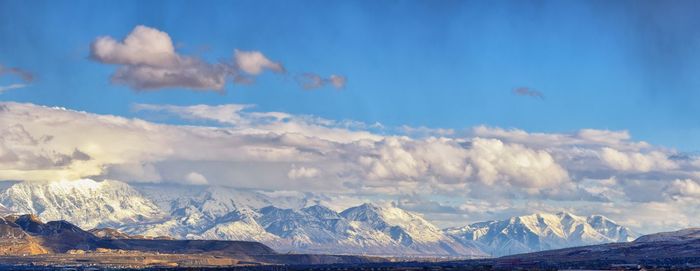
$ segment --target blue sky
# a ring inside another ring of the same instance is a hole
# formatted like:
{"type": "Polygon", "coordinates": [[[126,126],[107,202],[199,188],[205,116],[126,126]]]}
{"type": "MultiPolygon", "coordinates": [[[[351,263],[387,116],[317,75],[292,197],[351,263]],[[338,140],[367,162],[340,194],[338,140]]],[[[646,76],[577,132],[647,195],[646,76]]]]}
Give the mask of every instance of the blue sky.
{"type": "MultiPolygon", "coordinates": [[[[393,126],[404,125],[462,129],[481,124],[545,132],[570,131],[585,128],[629,130],[634,138],[690,151],[699,149],[700,124],[698,120],[700,96],[700,19],[693,15],[700,4],[696,1],[674,1],[672,6],[659,1],[440,1],[267,1],[175,2],[149,1],[73,2],[69,5],[52,1],[0,1],[0,64],[27,69],[38,78],[29,88],[3,93],[0,99],[61,106],[94,112],[129,116],[131,103],[205,104],[248,103],[257,105],[260,110],[310,114],[332,119],[350,119],[393,126]],[[260,51],[270,58],[283,63],[291,72],[341,73],[349,79],[343,91],[327,89],[304,91],[288,77],[262,76],[252,85],[227,85],[226,94],[195,92],[180,88],[154,92],[135,92],[124,86],[110,84],[109,77],[116,67],[88,60],[90,43],[98,36],[124,37],[137,25],[145,25],[169,33],[181,54],[196,55],[212,61],[231,57],[234,48],[260,51]],[[514,95],[511,89],[526,87],[543,92],[544,99],[514,95]]],[[[0,81],[9,85],[14,78],[3,76],[0,81]]]]}
{"type": "Polygon", "coordinates": [[[0,180],[114,179],[127,182],[225,186],[272,191],[291,191],[327,194],[345,204],[377,199],[391,201],[448,225],[540,212],[572,211],[578,214],[604,214],[644,232],[698,225],[700,198],[700,106],[700,25],[698,1],[207,1],[0,1],[0,180]],[[296,81],[305,73],[317,86],[307,90],[296,81]],[[449,134],[420,127],[456,130],[449,134]],[[73,110],[61,110],[36,105],[60,106],[73,110]]]}

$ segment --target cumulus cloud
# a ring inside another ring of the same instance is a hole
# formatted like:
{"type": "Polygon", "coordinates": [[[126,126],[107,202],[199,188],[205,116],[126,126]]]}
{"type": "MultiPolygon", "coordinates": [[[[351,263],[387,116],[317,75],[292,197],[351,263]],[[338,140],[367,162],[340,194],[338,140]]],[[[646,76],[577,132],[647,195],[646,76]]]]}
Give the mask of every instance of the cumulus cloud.
{"type": "Polygon", "coordinates": [[[507,144],[497,139],[487,139],[475,138],[472,144],[472,148],[474,163],[479,169],[478,175],[483,182],[493,184],[499,181],[505,181],[517,185],[531,188],[533,187],[538,188],[551,187],[568,180],[568,172],[561,167],[547,151],[531,149],[519,144],[507,144]]]}
{"type": "MultiPolygon", "coordinates": [[[[635,225],[644,225],[651,213],[638,220],[625,214],[624,208],[641,204],[660,211],[683,205],[698,206],[700,159],[693,155],[681,155],[677,151],[632,140],[629,133],[622,131],[584,130],[567,133],[531,133],[520,130],[478,127],[466,134],[445,133],[416,137],[406,134],[375,133],[362,123],[330,120],[316,117],[277,112],[256,111],[254,106],[237,104],[184,106],[140,104],[134,106],[137,115],[147,118],[154,114],[162,114],[185,121],[182,125],[163,124],[151,121],[26,104],[6,102],[0,105],[0,180],[41,180],[74,179],[89,177],[117,179],[130,182],[177,182],[185,184],[227,185],[242,188],[356,195],[386,199],[412,197],[423,198],[434,214],[425,214],[445,217],[447,212],[461,215],[463,219],[484,217],[495,214],[478,212],[482,201],[493,202],[487,207],[501,215],[537,210],[555,210],[565,208],[581,214],[602,212],[635,225]]],[[[687,207],[685,224],[696,222],[687,207]]],[[[420,204],[403,201],[403,205],[418,209],[420,204]]],[[[657,223],[655,227],[672,226],[657,223]]]]}
{"type": "Polygon", "coordinates": [[[658,171],[674,169],[678,167],[676,163],[670,160],[668,154],[658,151],[653,151],[645,153],[633,152],[634,153],[627,152],[623,152],[607,147],[601,149],[602,150],[600,155],[605,163],[612,168],[619,171],[646,172],[654,170],[658,171]]]}
{"type": "Polygon", "coordinates": [[[537,90],[527,87],[518,87],[514,89],[513,88],[513,93],[520,96],[526,96],[536,98],[544,99],[544,94],[541,92],[537,90]]]}
{"type": "Polygon", "coordinates": [[[345,76],[337,75],[331,75],[326,78],[314,73],[304,73],[297,76],[297,81],[303,88],[308,90],[320,88],[327,86],[331,86],[337,89],[341,89],[344,88],[347,82],[347,78],[345,76]]]}
{"type": "Polygon", "coordinates": [[[126,85],[137,90],[145,90],[172,87],[181,87],[202,90],[223,90],[226,79],[233,71],[223,63],[210,64],[198,58],[177,54],[172,40],[168,34],[153,28],[140,25],[135,27],[132,31],[122,42],[108,36],[99,37],[91,44],[90,58],[101,63],[119,65],[118,69],[112,76],[113,83],[126,85]]]}
{"type": "Polygon", "coordinates": [[[664,190],[664,192],[666,195],[675,199],[684,198],[691,198],[700,199],[700,184],[694,180],[688,179],[676,179],[667,186],[664,190]]]}
{"type": "Polygon", "coordinates": [[[129,35],[121,42],[109,36],[99,37],[95,40],[91,46],[91,57],[96,60],[106,63],[113,64],[136,65],[143,65],[165,67],[177,64],[181,56],[175,53],[175,48],[171,39],[167,33],[151,28],[140,25],[135,27],[129,35]]]}
{"type": "MultiPolygon", "coordinates": [[[[172,39],[168,33],[146,26],[138,25],[121,41],[109,36],[102,36],[97,38],[91,43],[90,58],[98,62],[117,66],[116,70],[111,77],[111,83],[124,85],[137,90],[155,90],[165,88],[184,88],[205,91],[209,90],[223,91],[227,82],[232,82],[236,84],[249,84],[255,81],[255,77],[267,70],[277,73],[286,73],[285,67],[279,62],[273,61],[261,52],[256,50],[248,51],[234,49],[232,58],[215,63],[208,62],[198,57],[184,55],[177,52],[172,39]]],[[[337,88],[343,88],[347,79],[342,76],[332,75],[327,78],[319,78],[319,87],[323,85],[331,85],[337,88]]]]}

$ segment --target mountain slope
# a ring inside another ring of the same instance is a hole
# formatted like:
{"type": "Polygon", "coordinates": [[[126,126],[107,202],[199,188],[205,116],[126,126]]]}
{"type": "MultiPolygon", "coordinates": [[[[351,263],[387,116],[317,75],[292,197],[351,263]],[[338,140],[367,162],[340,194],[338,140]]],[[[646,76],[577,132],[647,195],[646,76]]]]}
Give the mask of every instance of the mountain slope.
{"type": "Polygon", "coordinates": [[[42,220],[66,220],[86,228],[110,226],[139,223],[160,217],[162,214],[159,208],[149,200],[125,183],[114,181],[103,181],[99,182],[87,179],[73,181],[33,182],[23,182],[12,184],[0,193],[0,204],[15,212],[37,214],[42,220]]]}
{"type": "Polygon", "coordinates": [[[445,233],[464,244],[474,244],[494,256],[498,256],[569,247],[614,242],[627,242],[633,240],[637,235],[625,227],[621,226],[602,216],[583,217],[563,212],[556,214],[537,214],[515,217],[500,221],[492,221],[476,223],[462,227],[444,229],[445,233]]]}
{"type": "Polygon", "coordinates": [[[659,233],[642,236],[632,242],[611,243],[587,246],[568,248],[507,256],[493,260],[497,269],[588,269],[610,269],[612,265],[629,264],[629,265],[654,266],[658,269],[668,266],[670,270],[692,269],[692,267],[700,265],[700,230],[696,228],[691,228],[672,232],[659,233]]]}
{"type": "Polygon", "coordinates": [[[284,241],[279,238],[267,232],[254,220],[260,215],[251,205],[263,205],[268,203],[266,199],[257,195],[224,188],[207,188],[190,194],[182,193],[180,197],[173,197],[165,200],[160,196],[161,201],[170,201],[166,204],[162,203],[158,205],[167,206],[169,213],[165,219],[151,223],[131,224],[124,225],[119,229],[126,233],[153,236],[168,236],[179,239],[201,239],[259,241],[268,244],[276,244],[284,241]]]}
{"type": "Polygon", "coordinates": [[[653,242],[671,242],[691,240],[695,239],[700,240],[700,228],[688,228],[680,230],[669,232],[664,232],[646,235],[637,238],[634,242],[640,243],[653,242]]]}
{"type": "Polygon", "coordinates": [[[41,245],[38,239],[28,234],[22,230],[20,226],[13,222],[13,219],[6,219],[0,216],[0,255],[32,255],[48,253],[48,250],[41,245]]]}
{"type": "Polygon", "coordinates": [[[441,230],[418,215],[395,207],[382,207],[372,204],[365,204],[342,211],[340,215],[350,221],[351,226],[362,230],[354,238],[358,239],[363,245],[376,246],[388,251],[395,247],[402,247],[406,249],[402,254],[408,256],[412,255],[453,256],[463,256],[482,257],[487,255],[471,244],[461,244],[444,234],[441,230]]]}
{"type": "Polygon", "coordinates": [[[161,201],[160,206],[168,206],[170,213],[166,219],[158,222],[126,225],[119,229],[126,233],[153,236],[163,235],[183,239],[245,240],[262,242],[281,251],[348,254],[447,256],[467,255],[486,256],[475,247],[466,247],[443,235],[439,229],[415,214],[410,214],[397,208],[381,208],[371,205],[362,205],[376,211],[371,220],[359,220],[358,217],[349,218],[350,211],[346,213],[347,217],[321,205],[315,205],[297,209],[276,207],[273,200],[263,195],[223,188],[207,188],[196,193],[186,194],[182,197],[169,199],[171,204],[164,204],[164,196],[157,196],[161,201]],[[387,228],[376,228],[375,224],[387,225],[387,228]],[[398,214],[405,217],[406,221],[400,221],[398,214]],[[258,207],[267,203],[267,207],[258,207]]]}

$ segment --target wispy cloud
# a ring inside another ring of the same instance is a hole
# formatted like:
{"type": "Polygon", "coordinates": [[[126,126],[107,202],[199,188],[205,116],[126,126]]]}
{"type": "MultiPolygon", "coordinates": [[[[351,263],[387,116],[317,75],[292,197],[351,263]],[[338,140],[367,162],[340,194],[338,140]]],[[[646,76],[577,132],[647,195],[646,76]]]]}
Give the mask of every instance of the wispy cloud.
{"type": "Polygon", "coordinates": [[[307,90],[321,88],[327,86],[331,86],[337,89],[341,89],[344,88],[347,82],[347,78],[344,76],[334,74],[327,77],[323,77],[317,74],[313,73],[303,73],[298,75],[296,79],[300,86],[307,90]]]}
{"type": "Polygon", "coordinates": [[[541,92],[535,89],[527,87],[518,87],[514,89],[513,88],[513,93],[517,95],[537,98],[544,99],[544,94],[541,92]]]}
{"type": "Polygon", "coordinates": [[[16,67],[6,67],[0,64],[0,77],[7,75],[13,75],[19,78],[19,79],[25,83],[16,83],[4,86],[0,86],[0,94],[10,90],[22,88],[27,87],[29,83],[33,82],[35,77],[32,73],[16,67]]]}
{"type": "Polygon", "coordinates": [[[1,94],[7,91],[15,89],[23,88],[27,86],[26,84],[10,84],[12,85],[4,86],[0,86],[0,94],[1,94]]]}
{"type": "Polygon", "coordinates": [[[34,81],[35,77],[32,73],[22,69],[15,67],[6,67],[2,65],[0,65],[0,76],[2,76],[8,74],[14,75],[19,77],[22,81],[26,83],[30,83],[34,81]]]}

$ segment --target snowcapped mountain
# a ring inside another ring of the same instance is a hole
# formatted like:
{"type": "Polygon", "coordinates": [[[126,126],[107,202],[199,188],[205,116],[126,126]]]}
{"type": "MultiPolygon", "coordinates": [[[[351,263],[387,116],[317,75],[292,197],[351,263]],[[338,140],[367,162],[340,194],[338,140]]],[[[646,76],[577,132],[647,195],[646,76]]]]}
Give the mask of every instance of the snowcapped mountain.
{"type": "Polygon", "coordinates": [[[4,182],[0,184],[0,210],[18,213],[34,213],[44,220],[65,220],[85,228],[110,227],[131,235],[166,236],[178,239],[205,239],[258,241],[284,252],[381,255],[394,256],[461,256],[474,257],[495,256],[573,246],[632,240],[637,234],[602,216],[581,217],[566,213],[552,214],[540,214],[510,218],[506,220],[475,223],[464,227],[442,230],[419,215],[393,206],[364,204],[339,211],[323,206],[318,195],[279,193],[265,193],[221,187],[162,185],[131,185],[116,181],[95,181],[87,180],[46,182],[4,182]]]}
{"type": "Polygon", "coordinates": [[[486,252],[494,256],[498,256],[569,247],[604,243],[633,241],[637,234],[628,229],[602,216],[598,215],[587,217],[578,216],[565,212],[554,214],[536,214],[514,217],[505,220],[474,223],[468,226],[445,229],[445,233],[464,244],[474,244],[486,252]]]}
{"type": "Polygon", "coordinates": [[[192,191],[179,193],[178,191],[163,191],[147,189],[142,190],[150,197],[154,198],[168,215],[165,219],[150,223],[128,224],[119,228],[127,234],[138,234],[150,236],[169,236],[180,239],[206,239],[258,241],[268,243],[275,243],[282,242],[277,237],[267,232],[257,223],[256,219],[259,215],[255,207],[270,205],[269,200],[263,196],[255,193],[247,193],[227,188],[209,187],[192,191]]]}
{"type": "MultiPolygon", "coordinates": [[[[475,247],[466,247],[445,235],[436,227],[417,215],[392,207],[383,207],[367,204],[352,208],[340,213],[318,204],[307,206],[311,201],[273,198],[260,193],[217,187],[210,187],[194,192],[177,193],[158,191],[151,197],[170,213],[166,220],[124,226],[119,229],[129,234],[138,234],[150,236],[171,236],[176,238],[199,239],[243,240],[260,241],[280,251],[349,254],[358,254],[420,256],[454,256],[461,255],[486,256],[475,247]],[[165,194],[177,194],[185,196],[168,198],[165,194]]],[[[140,189],[147,195],[152,190],[140,189]]]]}
{"type": "Polygon", "coordinates": [[[313,205],[299,210],[285,209],[270,206],[260,209],[261,216],[258,220],[263,227],[269,232],[290,241],[287,247],[280,247],[277,249],[286,250],[322,253],[387,255],[404,256],[465,256],[482,257],[486,255],[474,247],[466,247],[456,242],[444,234],[436,227],[417,215],[394,207],[382,207],[371,204],[364,204],[359,206],[350,208],[340,213],[320,205],[313,205]]]}
{"type": "Polygon", "coordinates": [[[125,183],[116,181],[103,181],[99,182],[87,179],[73,181],[27,182],[8,183],[0,193],[0,204],[6,208],[18,213],[27,213],[36,214],[42,219],[47,221],[54,220],[66,220],[85,228],[104,227],[110,227],[127,224],[141,223],[163,216],[161,210],[151,201],[130,186],[125,183]]]}
{"type": "Polygon", "coordinates": [[[381,206],[368,203],[342,211],[340,215],[348,220],[351,226],[367,229],[371,238],[359,238],[359,240],[366,240],[372,242],[376,239],[389,242],[381,244],[385,251],[392,247],[404,247],[407,251],[403,255],[431,255],[438,256],[442,255],[482,257],[487,255],[472,244],[462,244],[446,235],[438,228],[417,214],[395,207],[381,206]],[[375,238],[379,235],[383,238],[375,238]]]}

